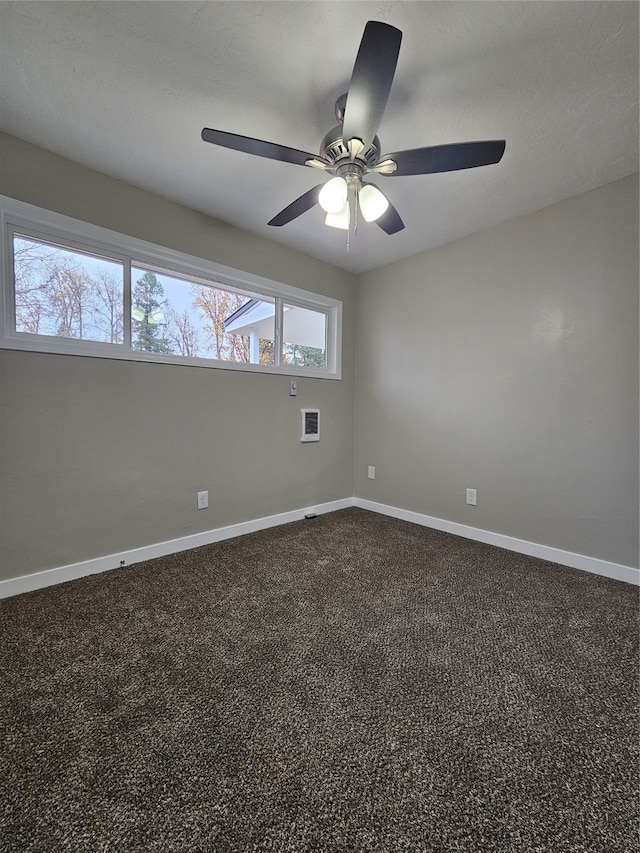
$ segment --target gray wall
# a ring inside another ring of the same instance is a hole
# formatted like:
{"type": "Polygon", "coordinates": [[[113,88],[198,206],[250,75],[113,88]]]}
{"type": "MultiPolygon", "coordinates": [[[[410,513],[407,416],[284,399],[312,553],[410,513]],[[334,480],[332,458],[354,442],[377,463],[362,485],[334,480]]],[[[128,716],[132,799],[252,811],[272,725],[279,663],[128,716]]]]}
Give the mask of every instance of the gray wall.
{"type": "Polygon", "coordinates": [[[300,378],[298,398],[289,397],[287,376],[0,350],[0,498],[0,578],[9,578],[352,495],[353,446],[354,276],[114,180],[8,136],[0,135],[0,193],[149,241],[343,300],[343,380],[300,378]],[[300,444],[300,407],[320,407],[322,432],[319,444],[300,444]],[[209,489],[209,510],[195,510],[196,490],[209,489]]]}
{"type": "Polygon", "coordinates": [[[301,379],[298,398],[289,398],[287,377],[182,366],[169,366],[0,350],[0,578],[8,578],[352,495],[630,566],[638,566],[638,216],[637,175],[430,252],[361,276],[357,288],[356,424],[354,433],[354,276],[114,180],[15,139],[0,134],[0,193],[131,235],[343,300],[343,381],[301,379]],[[322,441],[315,446],[299,443],[299,408],[317,405],[322,409],[322,441]],[[210,509],[195,510],[195,491],[209,489],[210,509]],[[465,487],[478,488],[478,507],[464,505],[465,487]],[[366,479],[367,465],[376,465],[376,480],[366,479]]]}
{"type": "Polygon", "coordinates": [[[638,562],[638,179],[636,175],[516,220],[359,277],[357,303],[355,492],[359,497],[637,568],[638,562]],[[478,507],[465,506],[465,487],[478,489],[478,507]],[[367,480],[367,465],[376,466],[376,480],[367,480]]]}

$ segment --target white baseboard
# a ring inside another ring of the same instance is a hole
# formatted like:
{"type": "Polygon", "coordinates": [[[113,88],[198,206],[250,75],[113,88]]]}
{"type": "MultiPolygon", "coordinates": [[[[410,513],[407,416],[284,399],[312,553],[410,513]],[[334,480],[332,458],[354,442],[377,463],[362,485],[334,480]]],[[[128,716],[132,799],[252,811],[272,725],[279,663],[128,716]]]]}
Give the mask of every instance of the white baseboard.
{"type": "Polygon", "coordinates": [[[355,505],[353,497],[338,500],[223,527],[171,540],[73,564],[41,571],[15,578],[0,581],[0,599],[42,588],[120,567],[121,563],[128,565],[198,547],[275,526],[302,519],[306,513],[323,514],[355,505]]]}
{"type": "Polygon", "coordinates": [[[27,592],[119,567],[122,561],[128,565],[194,548],[301,519],[308,513],[321,514],[353,506],[457,535],[509,550],[640,586],[640,570],[633,568],[484,530],[356,497],[351,497],[236,524],[98,558],[0,581],[0,599],[27,592]]]}
{"type": "Polygon", "coordinates": [[[355,497],[354,505],[378,513],[464,537],[530,556],[633,584],[640,585],[640,570],[635,568],[598,559],[531,542],[418,513],[355,497]]]}

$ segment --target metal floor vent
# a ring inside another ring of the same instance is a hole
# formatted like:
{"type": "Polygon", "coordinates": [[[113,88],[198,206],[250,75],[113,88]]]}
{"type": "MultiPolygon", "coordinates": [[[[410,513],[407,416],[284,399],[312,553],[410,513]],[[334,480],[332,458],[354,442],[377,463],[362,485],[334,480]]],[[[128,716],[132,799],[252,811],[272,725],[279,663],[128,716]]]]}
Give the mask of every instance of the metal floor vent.
{"type": "Polygon", "coordinates": [[[301,409],[302,423],[302,428],[301,441],[306,442],[319,441],[319,418],[320,414],[319,409],[307,409],[301,409]]]}

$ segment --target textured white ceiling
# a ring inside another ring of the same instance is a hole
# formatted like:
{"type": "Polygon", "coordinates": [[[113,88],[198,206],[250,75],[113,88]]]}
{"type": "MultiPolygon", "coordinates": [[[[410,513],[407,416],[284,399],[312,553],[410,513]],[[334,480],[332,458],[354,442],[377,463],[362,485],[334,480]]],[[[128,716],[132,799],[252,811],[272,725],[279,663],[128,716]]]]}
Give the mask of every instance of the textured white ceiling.
{"type": "Polygon", "coordinates": [[[371,269],[483,229],[630,174],[638,169],[638,2],[622,2],[301,2],[6,2],[0,2],[0,129],[68,158],[354,272],[371,269]],[[335,125],[333,102],[346,90],[365,23],[369,19],[389,22],[405,33],[395,79],[379,133],[384,152],[444,143],[499,138],[508,140],[505,156],[499,165],[447,174],[377,179],[407,224],[404,231],[388,237],[375,224],[362,225],[347,255],[344,232],[326,227],[318,207],[283,228],[267,227],[268,219],[322,179],[319,172],[223,149],[200,141],[201,127],[207,126],[316,152],[324,134],[335,125]]]}

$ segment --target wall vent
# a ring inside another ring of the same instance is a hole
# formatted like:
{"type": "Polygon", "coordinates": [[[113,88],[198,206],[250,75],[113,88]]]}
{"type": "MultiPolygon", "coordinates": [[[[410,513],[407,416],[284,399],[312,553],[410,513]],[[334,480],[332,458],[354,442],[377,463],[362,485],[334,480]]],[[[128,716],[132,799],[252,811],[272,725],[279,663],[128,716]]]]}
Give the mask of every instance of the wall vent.
{"type": "Polygon", "coordinates": [[[319,409],[310,409],[306,408],[301,410],[302,422],[302,428],[301,441],[306,442],[319,441],[319,418],[320,414],[319,409]]]}

